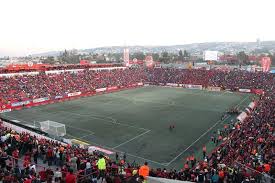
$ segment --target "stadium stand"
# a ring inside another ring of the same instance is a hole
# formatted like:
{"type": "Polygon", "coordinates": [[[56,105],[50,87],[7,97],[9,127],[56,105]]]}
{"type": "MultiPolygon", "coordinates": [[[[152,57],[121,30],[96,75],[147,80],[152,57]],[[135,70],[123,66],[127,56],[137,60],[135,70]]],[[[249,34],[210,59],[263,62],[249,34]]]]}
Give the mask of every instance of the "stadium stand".
{"type": "MultiPolygon", "coordinates": [[[[63,72],[56,74],[47,74],[43,72],[36,75],[26,75],[11,77],[0,77],[1,92],[0,97],[0,105],[3,109],[16,102],[67,95],[76,92],[90,92],[100,88],[115,86],[126,87],[134,83],[144,82],[156,85],[164,85],[168,83],[201,85],[205,88],[210,86],[235,91],[242,89],[251,91],[255,90],[260,96],[256,106],[253,110],[247,113],[248,117],[242,122],[236,122],[228,129],[227,133],[223,133],[223,142],[201,161],[195,162],[189,159],[181,170],[150,169],[149,176],[170,179],[198,182],[248,182],[274,182],[275,172],[274,150],[275,94],[275,79],[274,74],[260,72],[254,73],[243,71],[234,71],[226,72],[211,70],[194,70],[172,69],[154,68],[156,69],[119,69],[104,71],[85,70],[77,72],[63,72]]],[[[31,135],[27,133],[20,133],[1,125],[0,158],[0,180],[7,183],[12,182],[92,182],[104,176],[107,182],[121,183],[126,182],[144,182],[142,177],[138,175],[138,166],[134,166],[127,162],[117,162],[102,156],[99,152],[88,153],[87,149],[84,149],[31,135]],[[42,167],[50,167],[39,170],[34,168],[35,164],[42,167]]]]}
{"type": "Polygon", "coordinates": [[[0,106],[6,105],[9,103],[25,101],[31,99],[43,98],[48,97],[63,96],[69,93],[78,92],[80,91],[84,93],[94,91],[98,88],[102,88],[110,86],[127,86],[133,83],[137,83],[146,78],[144,72],[140,72],[139,70],[125,70],[117,69],[110,71],[100,71],[100,72],[88,70],[80,71],[76,73],[74,72],[67,72],[56,74],[50,74],[28,75],[13,77],[4,77],[0,78],[1,90],[0,102],[0,106]]]}

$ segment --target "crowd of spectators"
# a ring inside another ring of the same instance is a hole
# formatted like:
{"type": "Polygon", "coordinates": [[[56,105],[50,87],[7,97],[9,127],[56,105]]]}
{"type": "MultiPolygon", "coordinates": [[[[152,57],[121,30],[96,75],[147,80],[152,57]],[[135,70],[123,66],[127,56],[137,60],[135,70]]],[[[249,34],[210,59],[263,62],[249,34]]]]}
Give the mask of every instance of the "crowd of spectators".
{"type": "Polygon", "coordinates": [[[142,182],[142,178],[138,176],[138,168],[132,166],[121,159],[112,160],[108,157],[103,155],[96,151],[90,152],[87,149],[69,145],[57,141],[38,138],[34,135],[31,135],[27,133],[18,133],[15,131],[2,125],[1,121],[0,132],[1,139],[0,144],[0,180],[4,183],[17,183],[22,182],[26,183],[55,182],[74,183],[78,182],[89,183],[100,182],[104,179],[107,183],[120,183],[124,182],[135,183],[142,182]]]}
{"type": "Polygon", "coordinates": [[[183,70],[184,69],[168,68],[155,68],[153,69],[147,69],[147,77],[148,75],[147,81],[154,84],[164,84],[168,83],[185,84],[203,85],[204,87],[208,85],[210,78],[214,75],[214,71],[210,70],[191,70],[187,69],[183,70]]]}
{"type": "MultiPolygon", "coordinates": [[[[196,84],[204,87],[213,86],[234,91],[240,88],[251,89],[262,89],[266,92],[258,98],[256,107],[243,122],[234,121],[226,129],[222,129],[222,139],[220,145],[202,160],[197,161],[193,159],[186,161],[181,170],[150,169],[149,176],[200,182],[273,182],[275,177],[274,138],[275,106],[275,78],[273,74],[259,72],[255,73],[243,71],[234,71],[226,72],[211,70],[189,70],[156,68],[147,70],[139,69],[115,70],[98,72],[85,70],[77,73],[67,73],[49,75],[41,74],[34,76],[19,76],[11,78],[0,78],[1,91],[0,96],[0,104],[32,98],[48,97],[66,94],[72,92],[80,91],[85,92],[108,86],[125,86],[142,81],[157,84],[175,83],[180,84],[196,84]]],[[[45,181],[66,182],[88,182],[99,180],[104,177],[107,182],[141,182],[144,180],[140,176],[147,167],[140,168],[122,160],[112,160],[96,152],[90,153],[85,149],[78,148],[43,139],[39,139],[26,133],[21,134],[1,126],[0,163],[1,167],[0,174],[0,179],[4,182],[41,182],[45,181]],[[59,169],[43,169],[38,172],[35,166],[44,163],[59,169]],[[18,158],[23,160],[23,167],[18,166],[18,158]]]]}
{"type": "Polygon", "coordinates": [[[84,93],[94,91],[98,88],[102,88],[112,86],[127,86],[134,83],[137,83],[145,79],[145,73],[138,70],[133,69],[129,70],[116,69],[116,70],[95,71],[91,70],[86,70],[80,71],[76,73],[72,72],[65,72],[57,74],[49,74],[29,75],[20,76],[12,77],[0,77],[0,84],[1,88],[0,99],[0,106],[5,105],[9,103],[39,98],[60,96],[64,96],[68,94],[68,93],[79,92],[79,91],[84,93]]]}
{"type": "Polygon", "coordinates": [[[261,72],[233,71],[226,72],[214,70],[196,70],[168,69],[159,68],[159,69],[148,70],[148,82],[156,84],[176,83],[179,84],[198,84],[204,87],[211,86],[234,91],[238,91],[238,89],[261,89],[265,91],[265,94],[261,96],[257,102],[257,106],[245,121],[241,123],[236,121],[231,124],[227,128],[220,131],[220,135],[222,142],[215,151],[198,164],[198,166],[191,166],[194,164],[187,160],[184,173],[188,180],[206,182],[214,181],[216,173],[218,182],[261,182],[274,182],[275,170],[275,160],[274,156],[275,144],[274,132],[275,112],[275,78],[274,74],[261,72]]]}

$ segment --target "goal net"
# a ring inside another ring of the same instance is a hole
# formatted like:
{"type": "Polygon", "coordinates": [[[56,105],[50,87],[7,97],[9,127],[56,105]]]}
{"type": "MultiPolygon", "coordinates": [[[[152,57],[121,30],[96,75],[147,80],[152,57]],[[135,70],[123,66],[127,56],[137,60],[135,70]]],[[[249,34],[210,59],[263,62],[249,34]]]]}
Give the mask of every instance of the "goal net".
{"type": "Polygon", "coordinates": [[[48,120],[46,121],[40,122],[40,129],[45,132],[51,135],[58,136],[58,137],[62,137],[66,135],[66,129],[65,124],[60,123],[48,120]]]}

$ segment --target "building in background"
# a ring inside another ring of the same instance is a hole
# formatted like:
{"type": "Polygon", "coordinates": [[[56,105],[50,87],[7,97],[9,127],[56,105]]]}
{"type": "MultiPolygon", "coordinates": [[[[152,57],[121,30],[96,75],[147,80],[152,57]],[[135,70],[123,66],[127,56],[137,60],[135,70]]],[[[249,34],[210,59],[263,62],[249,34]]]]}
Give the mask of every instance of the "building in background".
{"type": "Polygon", "coordinates": [[[204,53],[203,57],[205,61],[218,61],[218,51],[212,51],[206,50],[208,51],[204,51],[204,53]]]}

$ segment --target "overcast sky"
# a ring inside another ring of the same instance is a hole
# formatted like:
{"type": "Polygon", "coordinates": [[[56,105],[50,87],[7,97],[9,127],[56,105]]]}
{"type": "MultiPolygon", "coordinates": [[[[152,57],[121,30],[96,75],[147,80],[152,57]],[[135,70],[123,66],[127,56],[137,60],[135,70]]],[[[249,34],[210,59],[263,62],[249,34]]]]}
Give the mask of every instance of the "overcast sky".
{"type": "Polygon", "coordinates": [[[7,55],[17,56],[54,50],[90,48],[102,46],[127,45],[163,45],[182,44],[198,42],[227,41],[255,41],[258,37],[262,40],[275,40],[275,16],[274,12],[275,0],[0,0],[0,56],[7,55]]]}

